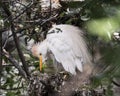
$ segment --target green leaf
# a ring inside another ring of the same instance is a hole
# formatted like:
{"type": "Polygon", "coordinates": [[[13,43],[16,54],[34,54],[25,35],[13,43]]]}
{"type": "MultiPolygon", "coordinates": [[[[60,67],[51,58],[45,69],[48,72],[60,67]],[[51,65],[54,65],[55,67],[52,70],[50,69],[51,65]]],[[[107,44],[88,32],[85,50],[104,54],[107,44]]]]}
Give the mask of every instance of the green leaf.
{"type": "Polygon", "coordinates": [[[92,20],[88,22],[87,23],[87,27],[89,32],[95,35],[97,35],[104,39],[104,40],[109,41],[111,40],[111,37],[113,33],[114,32],[119,29],[120,26],[118,21],[114,18],[101,18],[103,19],[98,19],[92,20]]]}
{"type": "Polygon", "coordinates": [[[11,91],[8,91],[6,95],[7,96],[16,96],[15,92],[11,91]]]}

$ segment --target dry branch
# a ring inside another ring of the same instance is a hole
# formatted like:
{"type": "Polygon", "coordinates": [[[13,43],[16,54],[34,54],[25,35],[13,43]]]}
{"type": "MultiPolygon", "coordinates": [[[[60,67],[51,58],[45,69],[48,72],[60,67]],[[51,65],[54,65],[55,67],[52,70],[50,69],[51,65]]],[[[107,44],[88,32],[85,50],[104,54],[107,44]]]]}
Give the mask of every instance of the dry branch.
{"type": "Polygon", "coordinates": [[[17,68],[21,76],[23,76],[26,80],[27,78],[27,76],[24,70],[23,69],[15,59],[9,54],[4,50],[3,51],[3,56],[4,56],[17,68]]]}
{"type": "MultiPolygon", "coordinates": [[[[2,31],[0,29],[0,80],[1,82],[1,78],[2,66],[2,53],[1,55],[2,51],[2,31]]],[[[0,81],[0,85],[1,87],[1,83],[0,81]]]]}
{"type": "Polygon", "coordinates": [[[23,67],[28,77],[29,76],[30,76],[29,72],[28,71],[28,67],[25,61],[22,51],[21,52],[19,41],[17,37],[15,32],[15,28],[14,24],[12,20],[13,20],[11,13],[7,7],[5,3],[1,2],[3,3],[1,4],[4,11],[7,15],[9,17],[9,21],[11,26],[11,29],[15,43],[19,56],[23,65],[23,67]]]}

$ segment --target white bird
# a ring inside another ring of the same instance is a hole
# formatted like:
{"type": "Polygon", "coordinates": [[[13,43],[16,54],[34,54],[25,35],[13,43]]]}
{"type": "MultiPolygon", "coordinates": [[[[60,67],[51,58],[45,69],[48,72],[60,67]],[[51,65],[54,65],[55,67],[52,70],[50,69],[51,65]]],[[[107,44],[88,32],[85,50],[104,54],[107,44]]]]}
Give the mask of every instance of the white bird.
{"type": "Polygon", "coordinates": [[[57,62],[61,63],[66,72],[70,72],[70,73],[75,75],[76,73],[76,69],[77,69],[81,72],[83,72],[83,68],[85,64],[91,64],[91,57],[88,51],[87,46],[84,39],[83,34],[83,32],[77,27],[70,25],[65,24],[62,24],[58,25],[54,25],[48,32],[45,40],[40,43],[35,44],[33,45],[31,50],[33,55],[39,58],[42,56],[42,60],[44,63],[47,58],[47,54],[50,50],[51,51],[55,58],[57,62]]]}

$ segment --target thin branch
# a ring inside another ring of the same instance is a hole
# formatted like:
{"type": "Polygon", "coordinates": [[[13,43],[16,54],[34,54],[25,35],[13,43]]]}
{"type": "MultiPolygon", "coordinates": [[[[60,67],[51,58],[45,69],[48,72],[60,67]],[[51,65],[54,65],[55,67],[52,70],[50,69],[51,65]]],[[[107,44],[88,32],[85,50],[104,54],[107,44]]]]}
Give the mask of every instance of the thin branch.
{"type": "Polygon", "coordinates": [[[15,43],[18,53],[23,65],[25,71],[28,77],[29,76],[30,76],[29,72],[28,71],[28,67],[24,58],[22,51],[21,52],[19,41],[16,35],[13,23],[11,21],[11,29],[14,39],[15,43]]]}
{"type": "MultiPolygon", "coordinates": [[[[15,27],[12,20],[13,20],[11,13],[7,7],[6,4],[3,3],[2,6],[3,10],[4,10],[8,17],[10,17],[9,20],[11,27],[11,29],[15,43],[19,56],[23,65],[24,71],[26,72],[27,76],[31,76],[30,75],[28,71],[28,67],[25,61],[25,59],[22,52],[20,48],[20,44],[15,32],[15,27]]],[[[9,58],[8,57],[8,59],[9,59],[9,58]]]]}
{"type": "MultiPolygon", "coordinates": [[[[0,53],[2,53],[2,31],[0,29],[0,53]]],[[[2,68],[2,54],[0,54],[0,80],[1,82],[1,78],[2,68]]],[[[0,85],[1,87],[1,83],[0,81],[0,85]]]]}
{"type": "MultiPolygon", "coordinates": [[[[2,53],[2,32],[0,28],[0,53],[2,53]]],[[[2,61],[2,54],[0,54],[0,73],[1,73],[2,61]]]]}
{"type": "Polygon", "coordinates": [[[50,0],[50,13],[49,11],[50,14],[49,15],[51,16],[52,5],[52,1],[50,0]]]}
{"type": "Polygon", "coordinates": [[[2,48],[4,49],[8,41],[9,37],[9,31],[8,31],[5,42],[3,40],[4,43],[2,48]]]}
{"type": "Polygon", "coordinates": [[[13,67],[15,65],[11,64],[10,64],[1,65],[4,67],[2,68],[7,67],[13,67]]]}
{"type": "MultiPolygon", "coordinates": [[[[39,19],[26,21],[22,21],[25,23],[31,23],[32,24],[33,23],[35,25],[30,25],[25,28],[21,29],[22,30],[28,29],[32,27],[32,26],[39,25],[37,24],[43,25],[48,22],[57,18],[58,14],[55,15],[50,17],[46,19],[39,19]]],[[[14,22],[17,23],[22,23],[20,22],[14,22]]],[[[17,31],[17,33],[18,33],[18,32],[17,31]]]]}
{"type": "Polygon", "coordinates": [[[10,91],[11,90],[16,90],[23,89],[23,87],[14,88],[10,88],[8,89],[4,87],[1,87],[2,90],[10,91]]]}
{"type": "Polygon", "coordinates": [[[3,28],[1,29],[0,30],[1,34],[2,33],[7,31],[9,29],[3,28]]]}
{"type": "Polygon", "coordinates": [[[59,15],[57,13],[56,15],[47,19],[42,20],[41,26],[42,25],[43,25],[49,21],[53,20],[54,19],[59,15]]]}
{"type": "Polygon", "coordinates": [[[18,15],[14,18],[12,18],[13,21],[19,17],[26,12],[26,10],[32,6],[33,4],[34,3],[29,3],[23,11],[18,15]]]}
{"type": "MultiPolygon", "coordinates": [[[[18,18],[25,13],[27,9],[31,7],[33,4],[34,3],[29,3],[24,10],[15,17],[13,18],[10,17],[13,15],[9,15],[7,19],[4,20],[5,23],[6,21],[11,19],[11,21],[13,21],[18,18]]],[[[5,5],[5,4],[4,3],[4,5],[5,5]]]]}
{"type": "Polygon", "coordinates": [[[27,6],[19,1],[13,1],[16,3],[20,4],[22,6],[27,7],[28,5],[27,6]]]}
{"type": "Polygon", "coordinates": [[[119,85],[116,81],[112,80],[112,83],[118,87],[120,87],[120,83],[119,85]]]}
{"type": "Polygon", "coordinates": [[[21,76],[22,76],[27,79],[27,76],[25,72],[22,68],[18,63],[17,61],[16,63],[16,61],[9,53],[4,50],[3,49],[3,53],[2,54],[15,66],[18,70],[21,76]]]}

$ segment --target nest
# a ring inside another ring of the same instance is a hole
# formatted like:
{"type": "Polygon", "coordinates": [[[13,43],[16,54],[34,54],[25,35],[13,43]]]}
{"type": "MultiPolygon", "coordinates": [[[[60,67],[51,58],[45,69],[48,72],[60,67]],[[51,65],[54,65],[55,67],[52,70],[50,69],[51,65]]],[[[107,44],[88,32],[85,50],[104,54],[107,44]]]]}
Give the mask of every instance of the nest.
{"type": "Polygon", "coordinates": [[[82,84],[82,87],[81,85],[78,87],[77,87],[73,90],[72,91],[70,90],[69,89],[73,89],[65,85],[68,84],[66,83],[70,84],[75,82],[71,80],[73,80],[71,75],[68,74],[63,72],[57,73],[49,76],[48,74],[43,74],[38,72],[36,75],[36,73],[31,76],[28,88],[28,96],[105,96],[105,90],[104,88],[92,89],[91,89],[89,84],[87,83],[82,84]],[[69,93],[64,93],[66,92],[62,90],[67,90],[68,89],[68,91],[65,91],[69,93]]]}

